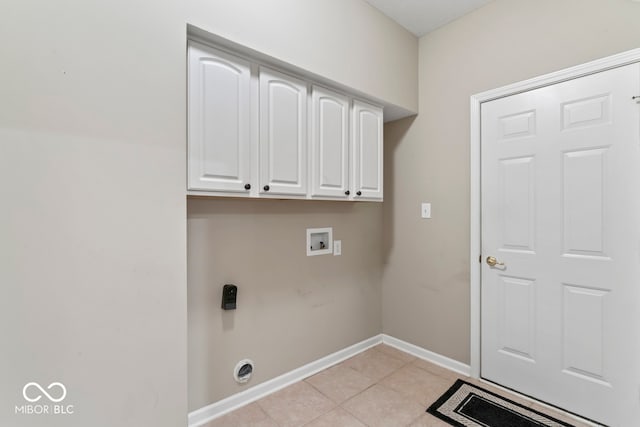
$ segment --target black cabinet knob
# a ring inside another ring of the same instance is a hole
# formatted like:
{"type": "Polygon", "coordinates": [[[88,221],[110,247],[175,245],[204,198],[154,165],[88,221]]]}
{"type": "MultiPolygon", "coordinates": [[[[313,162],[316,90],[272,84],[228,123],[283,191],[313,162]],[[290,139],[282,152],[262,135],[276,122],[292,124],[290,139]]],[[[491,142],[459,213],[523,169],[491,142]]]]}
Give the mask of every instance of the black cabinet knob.
{"type": "Polygon", "coordinates": [[[266,185],[263,187],[264,191],[269,191],[270,188],[269,185],[266,185]]]}
{"type": "Polygon", "coordinates": [[[251,185],[249,184],[245,184],[244,187],[245,190],[249,190],[251,189],[251,185]]]}
{"type": "Polygon", "coordinates": [[[348,196],[349,194],[350,196],[350,192],[348,189],[347,192],[346,190],[344,194],[348,196]]]}
{"type": "Polygon", "coordinates": [[[361,191],[357,191],[356,194],[357,196],[361,196],[362,194],[362,192],[361,191]]]}

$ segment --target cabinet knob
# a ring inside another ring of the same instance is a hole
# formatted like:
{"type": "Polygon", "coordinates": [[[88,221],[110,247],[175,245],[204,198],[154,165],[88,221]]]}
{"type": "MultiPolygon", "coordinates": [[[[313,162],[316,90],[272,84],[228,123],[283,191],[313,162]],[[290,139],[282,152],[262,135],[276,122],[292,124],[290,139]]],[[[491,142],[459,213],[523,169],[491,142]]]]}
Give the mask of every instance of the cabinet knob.
{"type": "Polygon", "coordinates": [[[362,194],[362,192],[361,191],[357,191],[356,194],[357,196],[361,196],[362,194]]]}
{"type": "Polygon", "coordinates": [[[245,190],[249,190],[251,189],[251,185],[249,184],[245,184],[244,187],[245,190]]]}
{"type": "Polygon", "coordinates": [[[264,191],[269,191],[270,188],[269,185],[266,185],[263,187],[264,191]]]}
{"type": "Polygon", "coordinates": [[[348,189],[347,192],[346,190],[344,194],[348,196],[349,194],[350,196],[350,192],[348,189]]]}

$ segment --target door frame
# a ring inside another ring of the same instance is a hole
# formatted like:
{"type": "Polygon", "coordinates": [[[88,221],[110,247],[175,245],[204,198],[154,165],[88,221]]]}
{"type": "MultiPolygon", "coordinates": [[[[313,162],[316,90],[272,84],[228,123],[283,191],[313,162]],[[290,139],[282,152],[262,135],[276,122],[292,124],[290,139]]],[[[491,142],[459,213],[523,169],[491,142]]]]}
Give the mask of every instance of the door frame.
{"type": "Polygon", "coordinates": [[[471,377],[479,378],[481,371],[481,234],[481,119],[481,104],[497,99],[570,80],[635,63],[640,62],[640,48],[638,48],[579,65],[487,91],[472,95],[470,99],[470,367],[471,377]]]}

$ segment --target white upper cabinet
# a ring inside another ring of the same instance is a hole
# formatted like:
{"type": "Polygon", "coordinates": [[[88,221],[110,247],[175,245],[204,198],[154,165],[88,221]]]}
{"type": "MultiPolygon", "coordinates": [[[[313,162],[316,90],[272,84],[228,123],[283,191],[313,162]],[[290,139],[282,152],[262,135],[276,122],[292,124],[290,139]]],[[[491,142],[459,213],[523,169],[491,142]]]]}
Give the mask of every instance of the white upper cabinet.
{"type": "Polygon", "coordinates": [[[307,84],[303,81],[264,67],[260,67],[259,83],[260,89],[259,161],[260,175],[260,194],[268,194],[306,196],[307,192],[307,84]]]}
{"type": "Polygon", "coordinates": [[[313,86],[311,115],[312,131],[311,178],[312,184],[311,197],[349,198],[349,181],[349,108],[350,100],[345,96],[317,86],[313,86]]]}
{"type": "Polygon", "coordinates": [[[314,199],[383,201],[383,111],[380,107],[354,99],[349,94],[323,87],[310,78],[301,79],[266,66],[259,60],[227,52],[227,48],[216,49],[191,39],[188,44],[188,194],[243,197],[267,197],[289,199],[314,199]]]}
{"type": "Polygon", "coordinates": [[[352,128],[353,138],[353,190],[352,197],[356,200],[361,199],[382,200],[383,196],[383,112],[380,108],[354,99],[352,128]]]}
{"type": "Polygon", "coordinates": [[[195,42],[190,42],[188,50],[189,71],[188,86],[188,189],[199,191],[216,191],[249,194],[251,178],[251,66],[249,62],[237,57],[195,42]]]}

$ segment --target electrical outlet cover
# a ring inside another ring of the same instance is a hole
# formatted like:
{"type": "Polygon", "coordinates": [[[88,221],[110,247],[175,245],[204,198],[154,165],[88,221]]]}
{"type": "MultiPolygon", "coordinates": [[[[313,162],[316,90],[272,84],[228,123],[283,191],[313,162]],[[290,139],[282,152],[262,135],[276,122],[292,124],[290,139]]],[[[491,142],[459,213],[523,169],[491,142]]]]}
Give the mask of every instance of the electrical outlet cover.
{"type": "Polygon", "coordinates": [[[431,203],[422,203],[421,208],[421,217],[424,218],[431,218],[431,203]]]}

